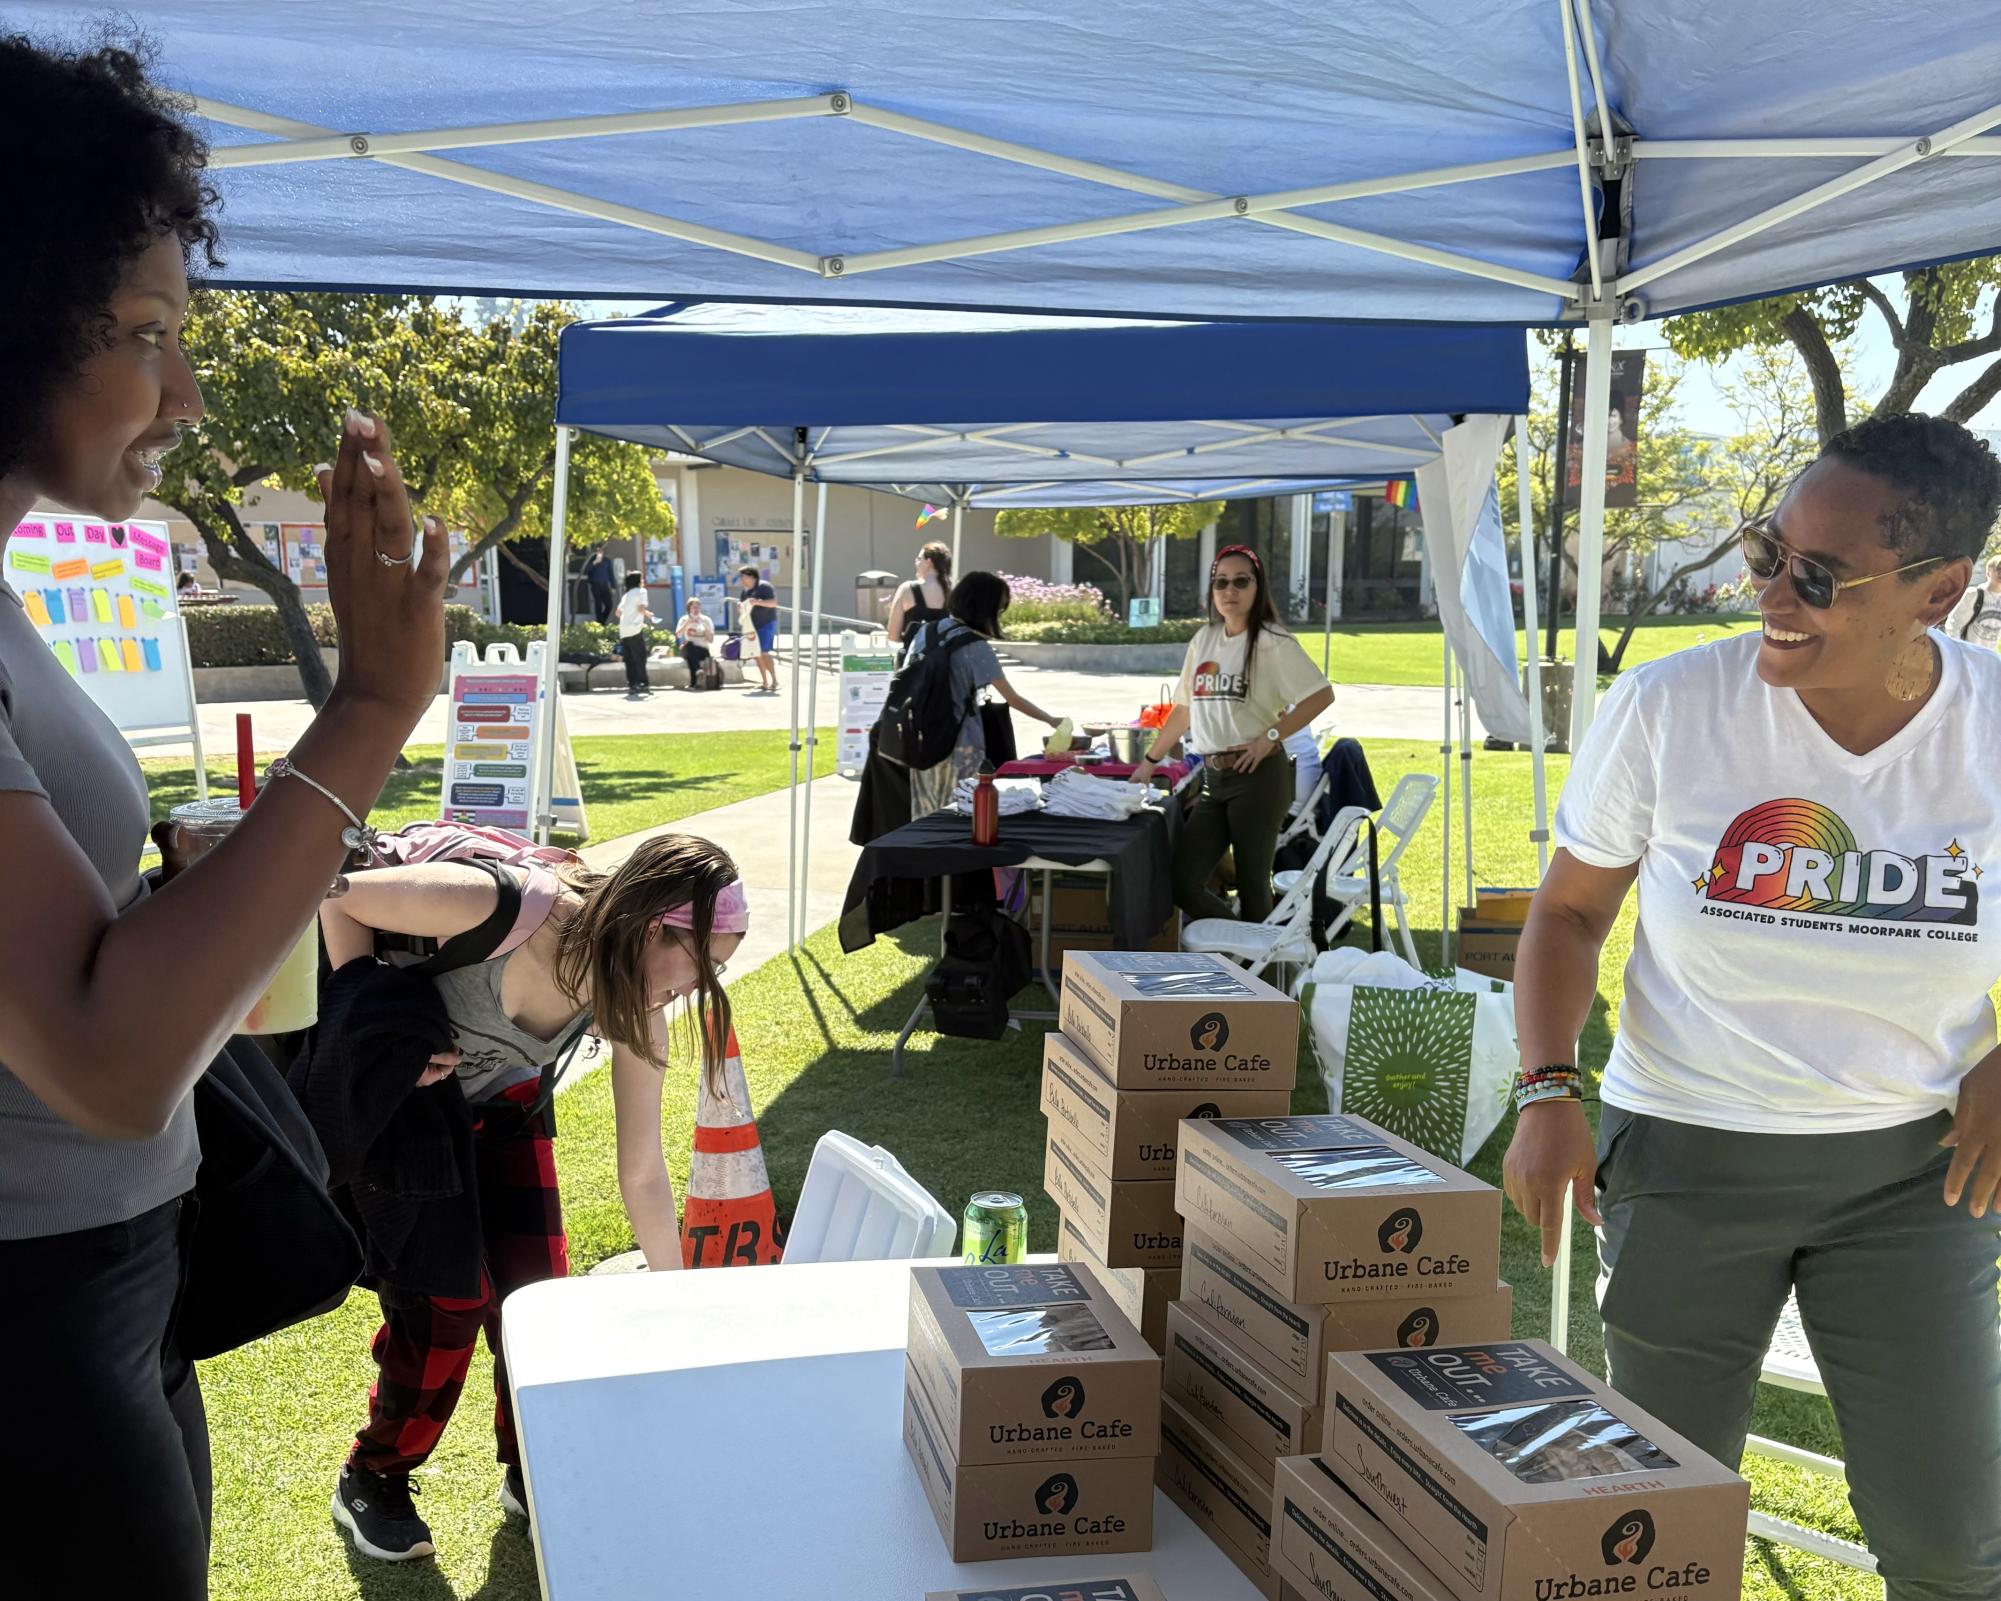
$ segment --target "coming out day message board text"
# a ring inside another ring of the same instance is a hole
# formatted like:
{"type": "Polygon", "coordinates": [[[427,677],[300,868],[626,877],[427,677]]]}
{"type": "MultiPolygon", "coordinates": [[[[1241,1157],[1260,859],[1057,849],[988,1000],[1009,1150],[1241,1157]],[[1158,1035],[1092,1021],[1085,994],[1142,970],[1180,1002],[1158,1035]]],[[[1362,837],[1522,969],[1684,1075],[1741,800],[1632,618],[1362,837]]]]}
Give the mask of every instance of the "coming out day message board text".
{"type": "Polygon", "coordinates": [[[147,522],[112,524],[69,517],[37,517],[17,525],[5,547],[4,574],[34,625],[64,667],[124,734],[190,727],[194,719],[184,633],[175,603],[173,554],[164,524],[147,522]]]}

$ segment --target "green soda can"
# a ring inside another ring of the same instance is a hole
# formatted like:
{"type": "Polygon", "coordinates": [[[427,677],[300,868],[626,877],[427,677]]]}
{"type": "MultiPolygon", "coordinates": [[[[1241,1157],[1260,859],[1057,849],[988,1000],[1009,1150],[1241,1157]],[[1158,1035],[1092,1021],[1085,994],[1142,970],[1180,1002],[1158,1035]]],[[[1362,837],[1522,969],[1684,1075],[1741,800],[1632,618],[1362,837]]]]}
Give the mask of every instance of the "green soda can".
{"type": "Polygon", "coordinates": [[[968,1265],[1001,1265],[1022,1263],[1027,1253],[1027,1212],[1020,1195],[1004,1192],[980,1192],[971,1197],[964,1214],[962,1236],[962,1261],[968,1265]]]}

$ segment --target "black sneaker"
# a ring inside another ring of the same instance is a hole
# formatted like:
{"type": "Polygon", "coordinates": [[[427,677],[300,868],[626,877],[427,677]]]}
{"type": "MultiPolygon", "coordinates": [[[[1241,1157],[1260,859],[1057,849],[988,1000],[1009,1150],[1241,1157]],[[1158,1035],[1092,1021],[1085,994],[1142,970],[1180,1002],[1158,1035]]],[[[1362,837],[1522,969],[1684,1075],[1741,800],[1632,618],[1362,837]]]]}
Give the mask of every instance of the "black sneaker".
{"type": "Polygon", "coordinates": [[[508,1466],[505,1471],[498,1499],[507,1513],[525,1520],[530,1517],[525,1487],[521,1470],[518,1466],[508,1466]]]}
{"type": "Polygon", "coordinates": [[[405,1475],[380,1475],[349,1464],[342,1471],[330,1505],[334,1519],[349,1531],[356,1551],[378,1560],[398,1562],[434,1555],[431,1529],[415,1510],[412,1495],[420,1488],[405,1475]]]}

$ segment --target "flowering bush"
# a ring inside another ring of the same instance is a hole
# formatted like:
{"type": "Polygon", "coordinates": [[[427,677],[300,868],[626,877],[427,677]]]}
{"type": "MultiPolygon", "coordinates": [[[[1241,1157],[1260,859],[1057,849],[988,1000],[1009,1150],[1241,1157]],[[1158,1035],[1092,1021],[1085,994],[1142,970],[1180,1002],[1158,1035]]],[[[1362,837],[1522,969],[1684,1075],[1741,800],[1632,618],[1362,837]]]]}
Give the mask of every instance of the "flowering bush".
{"type": "Polygon", "coordinates": [[[998,575],[1008,584],[1012,598],[1006,617],[1010,631],[1021,625],[1063,622],[1095,623],[1110,617],[1111,613],[1101,590],[1091,584],[1058,584],[1043,579],[1002,573],[998,575]]]}
{"type": "Polygon", "coordinates": [[[1169,619],[1152,628],[1132,629],[1115,618],[1103,617],[1088,621],[1069,620],[1026,624],[1018,628],[1012,626],[1013,614],[1011,610],[1006,631],[1009,640],[1023,643],[1064,644],[1134,644],[1183,643],[1192,638],[1202,625],[1202,619],[1169,619]]]}

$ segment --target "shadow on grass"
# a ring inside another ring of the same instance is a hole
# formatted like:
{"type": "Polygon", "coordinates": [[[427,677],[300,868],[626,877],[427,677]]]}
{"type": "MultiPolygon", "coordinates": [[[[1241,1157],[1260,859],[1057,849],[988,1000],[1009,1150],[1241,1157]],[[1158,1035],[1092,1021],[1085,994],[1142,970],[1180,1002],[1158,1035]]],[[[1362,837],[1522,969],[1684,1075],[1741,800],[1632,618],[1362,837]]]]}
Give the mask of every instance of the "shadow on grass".
{"type": "Polygon", "coordinates": [[[342,1536],[345,1557],[358,1594],[366,1601],[512,1601],[541,1594],[529,1525],[511,1515],[492,1533],[485,1579],[478,1588],[463,1595],[431,1557],[392,1564],[360,1554],[346,1535],[342,1536]]]}
{"type": "Polygon", "coordinates": [[[1780,1554],[1780,1548],[1772,1542],[1754,1538],[1748,1543],[1755,1556],[1755,1560],[1764,1568],[1766,1575],[1777,1589],[1791,1601],[1810,1601],[1807,1593],[1792,1576],[1780,1554]]]}

